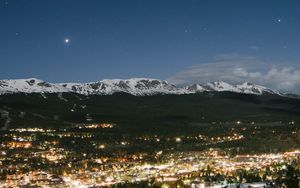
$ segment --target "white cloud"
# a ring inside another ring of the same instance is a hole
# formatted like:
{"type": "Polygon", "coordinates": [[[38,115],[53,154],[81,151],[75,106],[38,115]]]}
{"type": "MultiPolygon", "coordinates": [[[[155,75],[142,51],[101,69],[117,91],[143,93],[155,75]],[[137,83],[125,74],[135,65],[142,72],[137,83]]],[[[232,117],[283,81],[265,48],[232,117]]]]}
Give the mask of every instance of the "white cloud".
{"type": "Polygon", "coordinates": [[[195,65],[184,70],[179,72],[168,79],[168,81],[177,85],[184,85],[194,83],[203,83],[210,82],[218,80],[222,80],[230,83],[235,84],[246,82],[250,82],[266,86],[275,89],[282,91],[289,92],[295,92],[300,93],[300,69],[294,65],[290,63],[285,63],[271,62],[249,56],[244,56],[233,54],[227,54],[215,57],[211,62],[202,64],[195,65]]]}

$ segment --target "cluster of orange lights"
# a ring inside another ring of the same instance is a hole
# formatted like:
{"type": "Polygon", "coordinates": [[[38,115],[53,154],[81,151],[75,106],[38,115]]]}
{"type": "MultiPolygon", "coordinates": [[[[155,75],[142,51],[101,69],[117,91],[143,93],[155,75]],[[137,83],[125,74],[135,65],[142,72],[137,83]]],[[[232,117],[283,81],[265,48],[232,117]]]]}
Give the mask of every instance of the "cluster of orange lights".
{"type": "Polygon", "coordinates": [[[83,128],[94,129],[101,128],[103,129],[108,128],[112,128],[116,125],[109,123],[101,123],[97,124],[91,124],[79,126],[79,128],[83,128]]]}
{"type": "Polygon", "coordinates": [[[32,143],[30,142],[21,142],[11,141],[13,142],[8,142],[7,145],[7,147],[12,148],[31,148],[32,147],[32,143]]]}

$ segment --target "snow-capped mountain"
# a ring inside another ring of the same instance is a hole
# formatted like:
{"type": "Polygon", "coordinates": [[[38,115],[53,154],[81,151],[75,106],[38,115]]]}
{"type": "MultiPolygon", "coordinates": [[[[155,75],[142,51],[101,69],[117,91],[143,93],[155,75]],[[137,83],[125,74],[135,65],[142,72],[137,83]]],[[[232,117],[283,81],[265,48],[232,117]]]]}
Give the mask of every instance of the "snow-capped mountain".
{"type": "Polygon", "coordinates": [[[244,84],[232,85],[227,83],[223,81],[215,81],[217,82],[212,82],[204,84],[194,84],[190,86],[186,87],[186,89],[192,92],[214,91],[222,92],[223,91],[227,91],[239,93],[252,94],[260,95],[265,94],[270,94],[283,95],[279,92],[263,86],[257,85],[248,82],[242,83],[244,84]]]}
{"type": "Polygon", "coordinates": [[[30,79],[1,80],[0,81],[0,94],[11,93],[20,93],[18,92],[27,93],[57,93],[72,92],[87,95],[96,94],[103,95],[107,95],[112,94],[118,92],[124,92],[129,93],[135,95],[150,95],[158,93],[171,94],[183,94],[187,92],[185,89],[178,88],[175,86],[165,81],[155,79],[137,78],[129,79],[125,80],[117,79],[106,79],[98,82],[82,83],[49,83],[38,79],[32,78],[30,79]]]}
{"type": "Polygon", "coordinates": [[[241,92],[251,94],[262,94],[266,93],[273,94],[281,95],[283,94],[278,91],[276,91],[266,87],[258,85],[254,85],[253,83],[245,82],[245,83],[237,85],[236,88],[240,90],[241,92]]]}
{"type": "Polygon", "coordinates": [[[101,95],[109,95],[118,92],[123,92],[138,96],[141,95],[166,94],[185,94],[201,92],[208,91],[228,91],[240,93],[253,94],[261,95],[264,94],[281,94],[278,92],[270,89],[263,86],[256,85],[249,83],[245,83],[238,85],[232,85],[222,81],[213,82],[204,84],[194,84],[189,86],[183,87],[178,87],[169,83],[166,81],[155,79],[142,78],[122,79],[107,79],[100,81],[96,82],[84,83],[49,83],[39,79],[32,78],[28,79],[0,80],[0,94],[15,93],[60,93],[71,92],[86,95],[96,94],[101,95]]]}

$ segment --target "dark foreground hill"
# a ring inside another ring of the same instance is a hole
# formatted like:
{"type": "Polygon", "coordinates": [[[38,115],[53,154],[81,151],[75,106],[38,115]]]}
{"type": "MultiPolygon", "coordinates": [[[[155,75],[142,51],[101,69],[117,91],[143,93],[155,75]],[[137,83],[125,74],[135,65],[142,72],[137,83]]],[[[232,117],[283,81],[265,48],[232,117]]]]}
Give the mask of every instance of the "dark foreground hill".
{"type": "Polygon", "coordinates": [[[203,124],[229,123],[238,121],[247,122],[269,123],[280,122],[284,123],[293,122],[299,122],[300,118],[300,100],[295,98],[282,97],[277,95],[254,95],[226,92],[204,92],[204,93],[180,95],[164,95],[142,96],[135,96],[123,93],[118,93],[111,95],[94,95],[86,96],[72,93],[48,94],[9,94],[0,96],[1,128],[6,129],[9,127],[36,127],[72,125],[78,123],[97,122],[110,122],[117,123],[120,127],[130,130],[130,129],[139,130],[179,129],[197,126],[203,124]]]}

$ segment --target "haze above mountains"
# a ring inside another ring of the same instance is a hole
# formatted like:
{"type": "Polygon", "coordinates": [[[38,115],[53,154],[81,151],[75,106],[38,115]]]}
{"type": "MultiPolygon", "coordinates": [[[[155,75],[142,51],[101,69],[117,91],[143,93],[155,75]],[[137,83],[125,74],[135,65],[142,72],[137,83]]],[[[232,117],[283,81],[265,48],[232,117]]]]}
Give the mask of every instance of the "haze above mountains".
{"type": "Polygon", "coordinates": [[[228,91],[238,93],[261,95],[266,94],[284,95],[279,92],[266,87],[246,82],[238,85],[232,85],[223,81],[219,81],[202,84],[197,84],[197,83],[183,87],[178,87],[165,81],[157,79],[142,78],[122,79],[105,79],[97,82],[81,83],[51,83],[35,78],[30,78],[28,79],[16,79],[0,80],[0,94],[25,93],[66,93],[71,92],[86,95],[109,95],[114,93],[123,92],[138,96],[161,94],[189,94],[201,92],[217,92],[228,91]]]}

